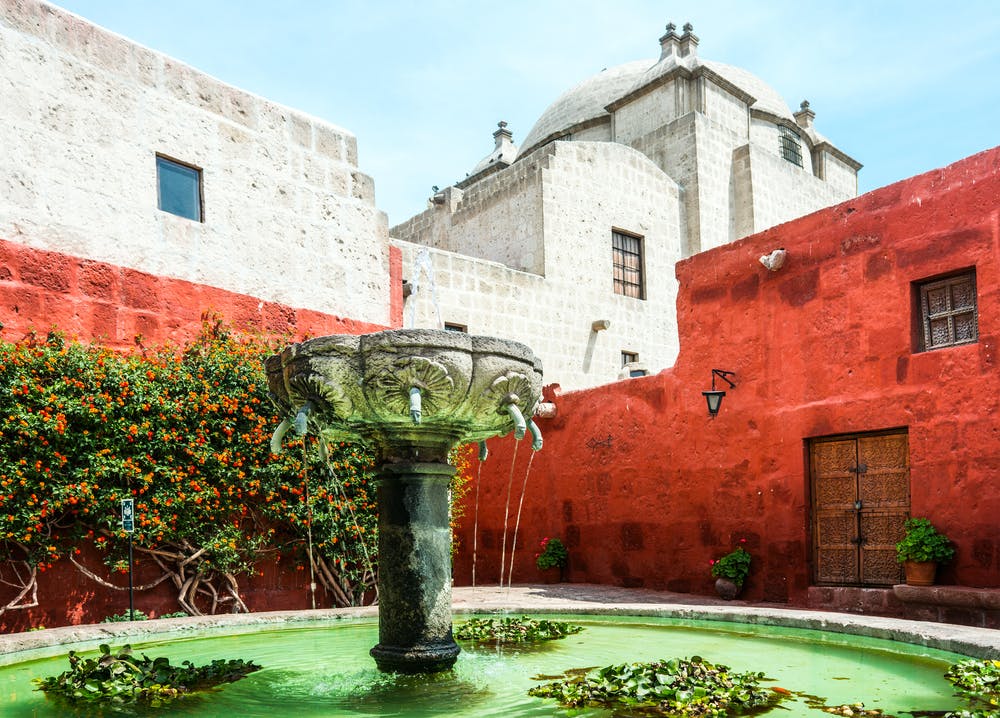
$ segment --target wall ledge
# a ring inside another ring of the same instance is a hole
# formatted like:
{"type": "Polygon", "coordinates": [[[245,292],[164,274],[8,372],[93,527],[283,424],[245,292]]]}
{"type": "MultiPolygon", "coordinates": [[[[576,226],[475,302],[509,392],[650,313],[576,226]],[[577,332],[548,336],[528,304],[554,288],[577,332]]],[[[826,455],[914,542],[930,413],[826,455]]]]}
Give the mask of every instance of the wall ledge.
{"type": "Polygon", "coordinates": [[[915,603],[929,605],[991,610],[1000,610],[1000,589],[994,588],[979,588],[951,585],[915,586],[901,584],[893,586],[892,591],[896,598],[905,603],[915,603]]]}

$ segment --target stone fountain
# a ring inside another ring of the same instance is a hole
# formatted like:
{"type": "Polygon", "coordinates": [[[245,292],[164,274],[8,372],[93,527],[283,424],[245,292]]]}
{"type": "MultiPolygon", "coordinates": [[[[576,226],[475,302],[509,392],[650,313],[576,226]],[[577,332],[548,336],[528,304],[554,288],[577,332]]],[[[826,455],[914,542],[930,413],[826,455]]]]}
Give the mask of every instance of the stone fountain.
{"type": "Polygon", "coordinates": [[[277,441],[291,425],[302,435],[309,429],[340,440],[364,440],[376,450],[379,521],[379,642],[370,652],[381,670],[399,672],[436,672],[452,667],[460,651],[451,634],[451,537],[449,523],[449,485],[455,469],[446,461],[452,446],[481,441],[513,431],[521,438],[541,396],[541,365],[529,348],[513,341],[438,330],[403,329],[362,336],[334,335],[292,345],[266,361],[269,389],[286,418],[276,435],[277,441]]]}

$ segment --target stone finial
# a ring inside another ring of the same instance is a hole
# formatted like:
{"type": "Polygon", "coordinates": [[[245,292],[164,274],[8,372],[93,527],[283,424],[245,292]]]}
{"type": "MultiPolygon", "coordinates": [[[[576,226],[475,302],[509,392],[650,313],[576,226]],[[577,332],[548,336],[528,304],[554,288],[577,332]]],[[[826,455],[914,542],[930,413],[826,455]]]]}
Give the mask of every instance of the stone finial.
{"type": "Polygon", "coordinates": [[[803,128],[811,128],[815,117],[815,112],[810,109],[810,104],[807,100],[803,100],[800,105],[800,110],[793,115],[797,124],[803,128]]]}
{"type": "Polygon", "coordinates": [[[679,48],[679,54],[682,58],[690,56],[697,56],[697,47],[699,40],[697,36],[693,34],[693,26],[689,21],[683,25],[683,34],[680,39],[679,48]]]}
{"type": "Polygon", "coordinates": [[[661,46],[661,60],[672,55],[677,55],[678,45],[679,40],[676,32],[676,25],[671,22],[666,25],[666,33],[658,39],[661,46]]]}
{"type": "Polygon", "coordinates": [[[512,143],[512,132],[507,129],[508,123],[502,120],[497,123],[498,129],[493,134],[495,142],[495,147],[499,148],[503,145],[512,143]]]}

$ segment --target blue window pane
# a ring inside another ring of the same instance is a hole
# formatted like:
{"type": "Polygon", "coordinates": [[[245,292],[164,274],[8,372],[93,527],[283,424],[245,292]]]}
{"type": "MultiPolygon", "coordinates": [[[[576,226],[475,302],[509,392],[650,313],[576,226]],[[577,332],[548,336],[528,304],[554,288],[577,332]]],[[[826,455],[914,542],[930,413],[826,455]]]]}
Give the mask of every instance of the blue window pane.
{"type": "Polygon", "coordinates": [[[156,158],[158,186],[158,205],[161,210],[196,221],[201,221],[201,194],[200,189],[201,171],[160,157],[156,158]]]}

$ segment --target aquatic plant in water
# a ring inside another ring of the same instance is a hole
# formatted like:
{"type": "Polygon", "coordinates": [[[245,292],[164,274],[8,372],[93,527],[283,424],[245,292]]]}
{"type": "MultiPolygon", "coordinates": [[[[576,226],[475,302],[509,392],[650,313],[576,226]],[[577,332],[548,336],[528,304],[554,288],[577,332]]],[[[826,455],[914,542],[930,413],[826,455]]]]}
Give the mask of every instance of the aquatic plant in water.
{"type": "Polygon", "coordinates": [[[762,688],[759,684],[764,675],[756,672],[731,673],[729,667],[707,661],[697,655],[689,659],[675,658],[648,663],[632,663],[607,666],[595,672],[575,676],[529,689],[529,696],[553,698],[566,707],[600,707],[616,710],[629,709],[645,715],[722,717],[757,712],[761,708],[778,704],[788,694],[762,688]]]}
{"type": "Polygon", "coordinates": [[[1000,718],[1000,661],[988,659],[981,660],[972,659],[959,662],[951,666],[944,677],[955,686],[958,695],[968,701],[969,707],[964,710],[949,713],[947,718],[1000,718]]]}
{"type": "Polygon", "coordinates": [[[584,627],[560,621],[536,620],[523,616],[498,619],[470,619],[456,628],[454,635],[455,639],[482,642],[498,642],[504,644],[516,644],[531,643],[563,638],[582,631],[584,627]]]}
{"type": "Polygon", "coordinates": [[[57,676],[33,679],[34,684],[49,697],[75,704],[119,706],[133,704],[142,704],[157,708],[183,696],[240,680],[250,673],[260,670],[262,666],[241,659],[215,660],[209,664],[197,666],[186,660],[179,666],[171,665],[168,658],[162,657],[151,659],[144,655],[140,658],[134,657],[131,646],[126,645],[115,654],[107,644],[101,644],[99,658],[83,658],[74,651],[68,653],[70,669],[57,676]]]}

